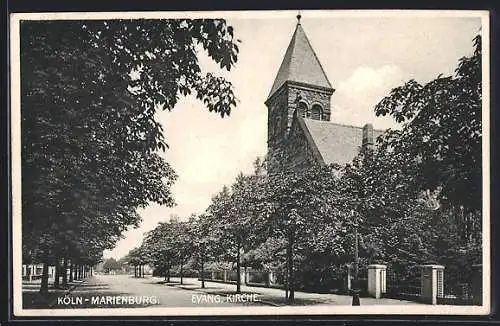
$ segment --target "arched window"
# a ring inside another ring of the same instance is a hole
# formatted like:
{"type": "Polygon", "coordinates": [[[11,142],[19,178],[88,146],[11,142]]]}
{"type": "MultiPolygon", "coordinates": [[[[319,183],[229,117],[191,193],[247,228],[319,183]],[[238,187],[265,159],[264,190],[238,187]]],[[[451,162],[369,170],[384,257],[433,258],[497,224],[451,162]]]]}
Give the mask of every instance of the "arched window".
{"type": "Polygon", "coordinates": [[[315,120],[321,120],[322,112],[322,108],[319,104],[315,104],[312,106],[311,113],[311,118],[315,120]]]}
{"type": "Polygon", "coordinates": [[[299,102],[298,107],[298,114],[304,118],[306,117],[307,113],[307,107],[306,103],[303,102],[299,102]]]}

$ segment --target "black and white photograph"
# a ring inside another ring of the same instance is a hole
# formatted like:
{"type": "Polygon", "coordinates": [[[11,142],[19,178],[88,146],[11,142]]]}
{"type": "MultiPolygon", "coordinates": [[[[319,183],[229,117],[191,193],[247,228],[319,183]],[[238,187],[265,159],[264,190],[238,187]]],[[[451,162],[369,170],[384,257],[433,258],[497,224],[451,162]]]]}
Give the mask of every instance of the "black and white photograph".
{"type": "Polygon", "coordinates": [[[489,12],[476,10],[278,10],[260,11],[18,13],[10,15],[11,145],[13,306],[15,316],[213,316],[236,315],[485,315],[490,313],[489,12]]]}

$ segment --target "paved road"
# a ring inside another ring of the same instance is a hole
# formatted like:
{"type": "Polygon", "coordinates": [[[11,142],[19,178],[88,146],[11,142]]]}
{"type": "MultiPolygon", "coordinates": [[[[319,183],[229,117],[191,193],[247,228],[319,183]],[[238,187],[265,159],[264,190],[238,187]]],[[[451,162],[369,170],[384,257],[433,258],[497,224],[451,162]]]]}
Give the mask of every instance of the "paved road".
{"type": "MultiPolygon", "coordinates": [[[[122,308],[145,307],[215,307],[234,306],[263,304],[256,302],[244,302],[247,300],[235,300],[232,297],[233,302],[228,302],[228,297],[225,295],[215,295],[209,294],[196,290],[196,286],[192,286],[189,290],[171,286],[163,283],[160,278],[137,278],[127,275],[95,275],[76,287],[67,297],[59,297],[54,303],[53,308],[122,308]]],[[[188,279],[188,283],[196,284],[196,282],[188,279]]]]}

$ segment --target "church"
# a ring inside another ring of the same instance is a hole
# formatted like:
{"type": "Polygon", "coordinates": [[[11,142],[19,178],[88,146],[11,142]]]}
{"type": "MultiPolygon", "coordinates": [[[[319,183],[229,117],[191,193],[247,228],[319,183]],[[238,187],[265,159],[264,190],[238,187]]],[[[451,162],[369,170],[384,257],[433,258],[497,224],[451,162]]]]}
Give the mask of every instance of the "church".
{"type": "Polygon", "coordinates": [[[316,165],[320,166],[335,163],[341,165],[351,162],[363,146],[373,146],[376,138],[385,131],[379,130],[374,130],[372,124],[366,124],[362,127],[340,124],[331,122],[331,98],[335,91],[326,74],[301,25],[299,13],[295,30],[273,84],[271,90],[265,103],[268,109],[268,157],[271,170],[278,168],[277,164],[284,161],[293,168],[300,169],[316,165]]]}

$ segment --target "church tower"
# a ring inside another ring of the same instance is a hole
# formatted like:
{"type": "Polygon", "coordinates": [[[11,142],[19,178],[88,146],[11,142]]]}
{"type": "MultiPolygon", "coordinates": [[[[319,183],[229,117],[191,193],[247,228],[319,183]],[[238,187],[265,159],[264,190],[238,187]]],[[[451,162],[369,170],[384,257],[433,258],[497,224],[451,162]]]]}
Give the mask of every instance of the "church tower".
{"type": "Polygon", "coordinates": [[[276,159],[280,149],[284,148],[292,122],[295,111],[304,118],[319,120],[330,121],[331,110],[330,105],[331,96],[334,91],[300,23],[301,17],[299,13],[296,27],[281,64],[268,97],[265,103],[268,108],[268,158],[271,162],[276,159]]]}

